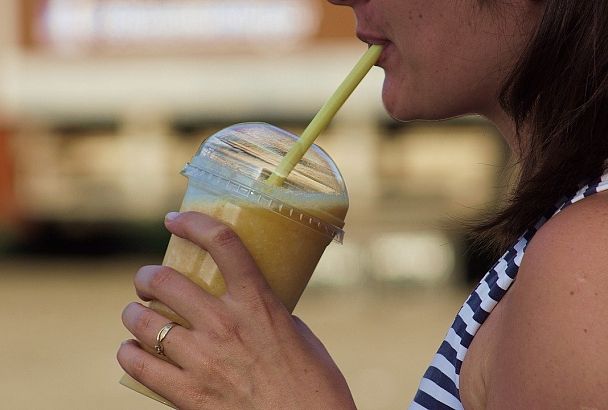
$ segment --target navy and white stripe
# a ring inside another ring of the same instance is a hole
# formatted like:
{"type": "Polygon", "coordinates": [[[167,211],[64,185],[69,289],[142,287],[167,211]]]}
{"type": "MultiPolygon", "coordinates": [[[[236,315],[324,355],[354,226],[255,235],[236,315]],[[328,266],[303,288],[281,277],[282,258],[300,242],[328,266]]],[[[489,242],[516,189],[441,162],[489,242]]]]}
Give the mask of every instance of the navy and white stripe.
{"type": "Polygon", "coordinates": [[[534,235],[546,221],[570,205],[596,193],[608,190],[608,173],[580,189],[572,198],[566,198],[539,220],[537,224],[526,231],[512,247],[508,249],[505,253],[488,272],[468,298],[460,310],[427,371],[424,375],[409,410],[430,409],[463,409],[459,392],[459,377],[462,364],[471,343],[476,333],[494,308],[506,293],[508,289],[515,279],[527,246],[534,235]]]}

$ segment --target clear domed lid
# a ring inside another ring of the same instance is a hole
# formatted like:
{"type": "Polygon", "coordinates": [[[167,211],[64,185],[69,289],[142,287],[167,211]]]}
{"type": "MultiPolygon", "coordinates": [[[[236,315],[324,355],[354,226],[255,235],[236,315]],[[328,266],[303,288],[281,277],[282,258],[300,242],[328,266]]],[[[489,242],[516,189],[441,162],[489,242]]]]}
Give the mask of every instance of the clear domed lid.
{"type": "Polygon", "coordinates": [[[218,132],[204,142],[182,173],[188,177],[198,179],[208,187],[212,185],[227,193],[252,200],[301,223],[305,223],[312,228],[330,236],[341,243],[343,235],[344,218],[348,207],[348,193],[343,179],[333,160],[317,144],[311,147],[289,175],[281,187],[272,186],[266,181],[299,137],[277,127],[264,123],[242,123],[233,125],[218,132]]]}

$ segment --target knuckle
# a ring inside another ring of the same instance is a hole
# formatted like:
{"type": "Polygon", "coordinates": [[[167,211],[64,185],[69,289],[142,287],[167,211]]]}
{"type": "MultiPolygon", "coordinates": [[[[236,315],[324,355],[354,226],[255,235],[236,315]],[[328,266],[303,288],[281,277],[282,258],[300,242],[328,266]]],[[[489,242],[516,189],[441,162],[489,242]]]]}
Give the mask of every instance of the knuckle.
{"type": "Polygon", "coordinates": [[[230,342],[236,339],[240,339],[240,327],[238,322],[233,316],[228,314],[225,314],[217,317],[217,324],[209,333],[211,339],[216,343],[221,344],[225,344],[230,342]]]}
{"type": "Polygon", "coordinates": [[[272,296],[265,295],[258,298],[255,306],[254,307],[256,311],[266,323],[272,327],[281,325],[283,320],[289,316],[288,312],[279,300],[272,296]]]}
{"type": "Polygon", "coordinates": [[[265,306],[266,304],[263,296],[259,294],[256,290],[248,289],[239,295],[241,304],[244,309],[253,313],[257,313],[265,310],[265,306]]]}
{"type": "Polygon", "coordinates": [[[147,376],[148,371],[148,367],[147,363],[145,359],[140,357],[132,360],[130,368],[131,374],[135,379],[140,380],[144,380],[147,376]]]}
{"type": "Polygon", "coordinates": [[[152,318],[153,318],[152,312],[146,309],[142,309],[137,315],[135,321],[135,327],[138,332],[142,334],[146,333],[151,327],[152,318]]]}
{"type": "Polygon", "coordinates": [[[161,289],[169,283],[173,276],[173,272],[163,267],[158,267],[155,271],[151,276],[149,284],[152,289],[161,289]]]}
{"type": "Polygon", "coordinates": [[[238,236],[232,229],[224,225],[220,225],[214,229],[211,235],[210,241],[212,246],[219,247],[224,247],[232,245],[240,240],[238,236]]]}

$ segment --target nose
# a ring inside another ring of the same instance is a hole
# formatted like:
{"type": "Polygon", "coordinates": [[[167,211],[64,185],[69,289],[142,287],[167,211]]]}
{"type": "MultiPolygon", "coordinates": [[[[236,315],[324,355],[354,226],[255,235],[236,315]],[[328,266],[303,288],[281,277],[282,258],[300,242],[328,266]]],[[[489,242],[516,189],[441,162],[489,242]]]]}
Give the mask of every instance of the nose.
{"type": "Polygon", "coordinates": [[[354,7],[362,5],[371,1],[372,0],[327,0],[331,3],[335,5],[341,6],[345,6],[354,7]]]}
{"type": "Polygon", "coordinates": [[[331,3],[335,5],[344,6],[351,6],[352,8],[353,3],[357,0],[327,0],[331,3]]]}

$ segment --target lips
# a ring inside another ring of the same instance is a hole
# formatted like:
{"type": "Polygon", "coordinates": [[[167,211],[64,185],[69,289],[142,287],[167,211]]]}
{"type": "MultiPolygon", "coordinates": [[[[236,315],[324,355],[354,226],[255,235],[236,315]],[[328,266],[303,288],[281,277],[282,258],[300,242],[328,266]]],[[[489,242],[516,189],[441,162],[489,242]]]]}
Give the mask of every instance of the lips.
{"type": "Polygon", "coordinates": [[[389,43],[389,40],[378,35],[369,33],[359,32],[358,30],[357,35],[357,36],[361,41],[366,43],[370,45],[385,45],[389,43]]]}
{"type": "Polygon", "coordinates": [[[386,38],[381,36],[374,33],[370,33],[361,31],[357,31],[357,36],[361,41],[366,43],[369,45],[379,45],[383,46],[383,50],[381,55],[376,65],[385,68],[385,63],[388,57],[387,57],[390,52],[391,46],[392,45],[391,41],[386,38]]]}

